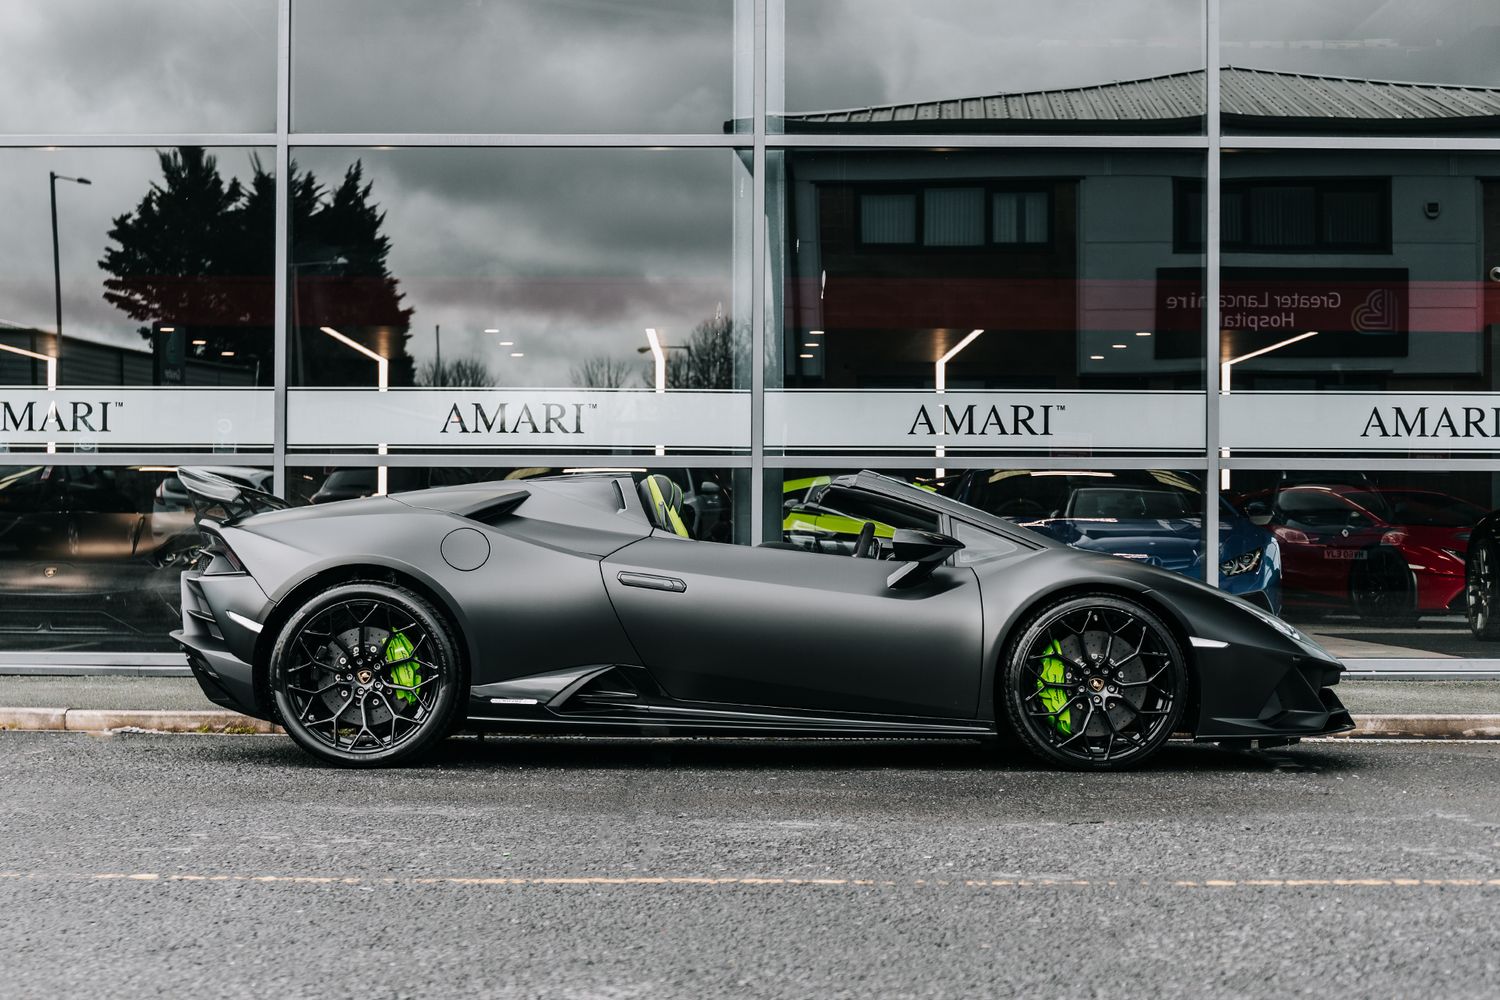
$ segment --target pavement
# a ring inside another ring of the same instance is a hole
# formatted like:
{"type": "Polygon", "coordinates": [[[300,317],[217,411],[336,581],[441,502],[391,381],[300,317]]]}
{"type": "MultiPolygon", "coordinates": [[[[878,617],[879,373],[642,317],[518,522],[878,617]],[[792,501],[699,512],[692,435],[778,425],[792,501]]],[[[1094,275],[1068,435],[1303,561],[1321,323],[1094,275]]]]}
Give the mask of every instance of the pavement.
{"type": "MultiPolygon", "coordinates": [[[[222,710],[208,702],[191,678],[168,677],[0,675],[0,729],[101,731],[126,727],[167,731],[276,732],[272,725],[222,710]]],[[[1357,737],[1500,738],[1500,681],[1410,680],[1345,680],[1337,690],[1358,723],[1357,737]]]]}
{"type": "Polygon", "coordinates": [[[972,744],[939,741],[449,740],[427,766],[362,773],[319,767],[283,738],[0,732],[0,908],[5,997],[312,996],[331,998],[461,995],[509,998],[1174,997],[1493,996],[1500,971],[1500,743],[1323,741],[1267,754],[1171,745],[1142,772],[1094,776],[1041,770],[972,744]]]}

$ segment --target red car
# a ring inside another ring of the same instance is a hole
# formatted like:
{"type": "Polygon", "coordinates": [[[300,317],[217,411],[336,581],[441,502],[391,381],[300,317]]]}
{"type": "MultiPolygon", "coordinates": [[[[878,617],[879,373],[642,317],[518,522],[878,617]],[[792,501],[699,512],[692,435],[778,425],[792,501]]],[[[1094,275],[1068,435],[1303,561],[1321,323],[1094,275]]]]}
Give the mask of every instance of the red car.
{"type": "Polygon", "coordinates": [[[1246,495],[1242,506],[1257,520],[1269,514],[1268,528],[1278,539],[1282,554],[1284,603],[1291,607],[1353,609],[1362,619],[1411,622],[1417,615],[1464,611],[1465,559],[1471,527],[1486,513],[1483,508],[1458,498],[1429,490],[1340,485],[1304,484],[1246,495]]]}

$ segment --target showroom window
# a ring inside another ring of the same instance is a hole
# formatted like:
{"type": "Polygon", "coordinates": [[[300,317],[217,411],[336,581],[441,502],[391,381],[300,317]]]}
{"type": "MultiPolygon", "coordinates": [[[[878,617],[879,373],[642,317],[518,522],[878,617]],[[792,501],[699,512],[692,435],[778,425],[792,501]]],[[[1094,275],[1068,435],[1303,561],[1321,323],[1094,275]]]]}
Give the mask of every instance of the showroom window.
{"type": "Polygon", "coordinates": [[[1500,503],[1500,202],[1498,10],[1466,0],[1435,0],[1417,17],[1385,0],[1220,0],[1215,38],[1204,0],[1027,3],[1020,0],[627,0],[611,4],[500,0],[155,0],[131,5],[62,0],[0,12],[22,87],[0,101],[0,386],[0,569],[4,634],[17,656],[156,656],[170,666],[177,565],[195,545],[177,468],[201,464],[299,503],[595,468],[663,471],[689,498],[696,538],[738,544],[785,541],[793,513],[799,540],[842,551],[850,524],[792,510],[820,478],[878,469],[1070,544],[1179,571],[1276,609],[1356,663],[1500,660],[1467,632],[1462,582],[1473,524],[1500,503]]]}

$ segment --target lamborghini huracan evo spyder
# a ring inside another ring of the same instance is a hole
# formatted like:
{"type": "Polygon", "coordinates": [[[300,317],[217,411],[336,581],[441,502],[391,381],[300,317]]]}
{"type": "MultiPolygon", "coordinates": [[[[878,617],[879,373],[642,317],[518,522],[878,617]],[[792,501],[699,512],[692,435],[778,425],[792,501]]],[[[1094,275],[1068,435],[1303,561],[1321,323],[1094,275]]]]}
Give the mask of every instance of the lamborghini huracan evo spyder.
{"type": "Polygon", "coordinates": [[[174,633],[206,695],[218,704],[280,723],[300,746],[323,760],[350,765],[390,764],[416,756],[459,728],[513,732],[661,732],[708,734],[1003,737],[1057,766],[1112,770],[1141,763],[1173,735],[1246,747],[1275,745],[1352,728],[1334,690],[1342,665],[1298,630],[1246,601],[1148,565],[1075,549],[979,510],[872,472],[835,477],[798,501],[810,511],[864,522],[851,555],[825,554],[780,541],[753,547],[686,538],[679,490],[666,475],[607,473],[448,487],[292,509],[275,497],[198,470],[178,472],[193,498],[205,543],[202,558],[182,577],[183,628],[174,633]]]}

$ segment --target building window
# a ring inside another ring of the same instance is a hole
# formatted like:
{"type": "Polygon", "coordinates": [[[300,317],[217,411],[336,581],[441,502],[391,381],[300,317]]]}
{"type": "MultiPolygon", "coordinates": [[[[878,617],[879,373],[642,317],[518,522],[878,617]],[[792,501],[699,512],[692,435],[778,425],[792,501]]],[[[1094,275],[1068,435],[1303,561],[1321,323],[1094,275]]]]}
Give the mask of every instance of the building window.
{"type": "Polygon", "coordinates": [[[978,246],[984,243],[983,189],[978,187],[929,188],[924,191],[923,243],[927,246],[978,246]]]}
{"type": "Polygon", "coordinates": [[[1048,197],[1046,191],[1011,191],[995,192],[991,194],[993,241],[998,244],[1046,244],[1050,237],[1048,197]]]}
{"type": "Polygon", "coordinates": [[[860,200],[860,241],[867,244],[911,244],[915,242],[917,209],[915,196],[911,194],[864,194],[860,200]]]}
{"type": "Polygon", "coordinates": [[[1051,199],[1046,189],[996,190],[978,186],[937,185],[920,187],[909,192],[869,192],[859,195],[859,219],[860,243],[868,245],[917,246],[941,248],[999,246],[1043,247],[1051,242],[1051,199]],[[984,211],[987,194],[990,206],[988,219],[984,211]]]}
{"type": "MultiPolygon", "coordinates": [[[[1362,253],[1385,254],[1391,253],[1391,198],[1388,178],[1262,178],[1224,181],[1221,196],[1221,246],[1224,252],[1261,253],[1362,253]]],[[[1177,251],[1201,252],[1203,248],[1203,188],[1201,179],[1182,179],[1177,182],[1175,216],[1177,251]]]]}

